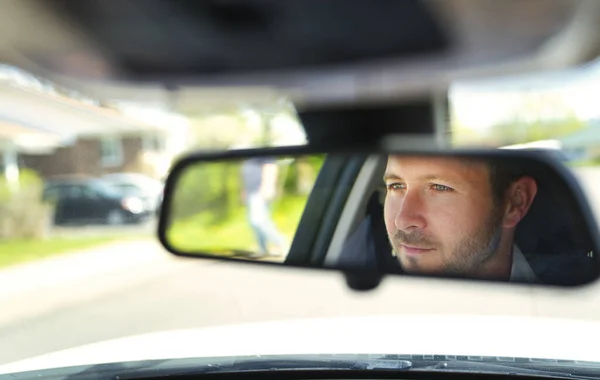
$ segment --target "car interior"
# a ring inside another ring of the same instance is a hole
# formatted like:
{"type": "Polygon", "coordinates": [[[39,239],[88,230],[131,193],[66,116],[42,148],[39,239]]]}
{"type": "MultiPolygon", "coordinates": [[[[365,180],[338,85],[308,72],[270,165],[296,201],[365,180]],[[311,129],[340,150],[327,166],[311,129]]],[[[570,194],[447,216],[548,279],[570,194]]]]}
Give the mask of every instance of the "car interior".
{"type": "MultiPolygon", "coordinates": [[[[401,150],[421,146],[432,152],[441,147],[436,140],[443,131],[435,130],[432,108],[409,104],[329,108],[298,112],[310,142],[305,151],[316,153],[338,152],[328,155],[322,166],[297,227],[285,264],[296,266],[339,268],[361,267],[384,273],[400,271],[396,259],[392,257],[383,218],[383,202],[386,192],[382,179],[388,157],[380,153],[391,146],[401,150]],[[365,254],[357,257],[353,263],[342,260],[348,245],[361,245],[365,254]],[[359,228],[367,229],[365,237],[357,238],[359,228]]],[[[573,176],[558,158],[539,150],[532,150],[528,153],[538,159],[538,163],[524,164],[515,160],[513,164],[525,174],[533,176],[538,185],[538,192],[526,216],[519,224],[516,234],[516,244],[523,253],[540,281],[560,285],[572,285],[585,284],[596,278],[599,267],[589,221],[581,212],[587,207],[580,202],[584,198],[573,176]],[[567,180],[557,182],[557,176],[567,180]]],[[[497,150],[509,154],[509,150],[497,150]]]]}
{"type": "MultiPolygon", "coordinates": [[[[188,272],[172,272],[166,261],[154,265],[165,269],[155,276],[172,282],[130,281],[121,293],[111,286],[111,296],[121,296],[119,304],[107,296],[98,297],[98,304],[121,315],[90,308],[79,309],[79,323],[89,325],[91,341],[115,337],[104,335],[112,321],[123,322],[118,334],[141,328],[170,319],[166,312],[198,324],[237,322],[231,315],[202,319],[209,308],[233,305],[232,315],[254,315],[253,297],[265,292],[265,309],[276,309],[280,299],[298,301],[293,291],[309,289],[311,301],[326,299],[317,284],[313,289],[300,279],[291,291],[276,293],[273,289],[281,285],[265,265],[282,264],[301,268],[340,269],[352,291],[376,289],[382,276],[399,271],[388,241],[383,215],[386,190],[382,180],[389,152],[425,147],[431,152],[451,147],[449,89],[456,81],[568,68],[596,59],[600,53],[600,0],[514,0],[432,0],[414,1],[328,0],[279,1],[253,0],[125,0],[9,0],[0,3],[0,25],[4,37],[0,42],[0,56],[5,64],[17,66],[111,107],[112,101],[130,101],[163,106],[171,112],[195,116],[214,93],[226,97],[240,89],[272,91],[292,103],[308,142],[305,147],[291,147],[326,155],[297,227],[287,256],[278,263],[243,258],[246,263],[256,264],[266,286],[253,294],[237,298],[242,276],[239,265],[222,277],[220,271],[232,257],[198,254],[195,258],[207,258],[208,265],[189,265],[195,270],[214,270],[214,277],[198,275],[184,285],[188,272]],[[361,248],[365,255],[346,262],[343,255],[348,245],[361,248]],[[170,299],[162,296],[172,290],[182,290],[170,299]],[[198,297],[198,288],[213,299],[198,297]],[[181,300],[182,309],[170,307],[181,300]],[[364,269],[357,276],[351,267],[364,269]],[[134,304],[130,309],[112,306],[134,304]]],[[[216,379],[463,379],[598,378],[598,367],[588,375],[584,361],[498,356],[414,355],[406,366],[397,351],[382,360],[376,352],[373,361],[350,367],[334,367],[340,358],[334,355],[303,369],[285,358],[268,367],[247,363],[235,358],[225,365],[210,362],[202,369],[194,358],[184,358],[178,367],[158,355],[140,362],[140,369],[127,362],[102,363],[73,369],[67,377],[58,369],[8,375],[5,379],[188,379],[193,378],[216,379]],[[485,360],[494,360],[493,373],[483,366],[485,360]],[[547,370],[541,374],[527,369],[536,365],[547,370]],[[510,363],[526,366],[518,372],[510,363]],[[580,371],[566,367],[576,363],[580,371]]],[[[531,318],[561,317],[562,305],[580,307],[583,312],[564,313],[565,319],[597,318],[597,310],[586,303],[598,301],[587,292],[554,292],[553,285],[578,286],[596,281],[600,272],[598,229],[574,177],[557,157],[542,155],[521,170],[535,178],[539,188],[530,210],[517,228],[515,241],[545,288],[482,287],[476,290],[492,303],[504,295],[532,296],[522,304],[531,318]],[[580,300],[569,305],[564,296],[580,300]],[[555,182],[557,174],[566,181],[555,182]]],[[[394,304],[404,285],[440,290],[459,289],[456,281],[420,283],[401,277],[396,288],[388,287],[384,306],[394,304]]],[[[184,345],[236,347],[235,341],[191,340],[186,336],[180,347],[144,342],[138,348],[172,349],[176,356],[184,345]]],[[[14,337],[11,328],[31,330],[33,346],[42,353],[49,337],[24,317],[5,329],[14,337]]],[[[183,257],[165,243],[171,190],[168,185],[157,231],[153,231],[167,251],[183,257]]],[[[70,306],[49,311],[55,332],[68,325],[60,316],[78,310],[70,306]]],[[[344,305],[334,297],[301,308],[320,310],[326,302],[342,314],[344,305]]],[[[526,311],[515,312],[524,296],[502,311],[519,321],[526,311]]],[[[519,339],[528,339],[526,333],[510,337],[510,348],[519,353],[519,339]]],[[[170,174],[175,178],[177,165],[195,156],[182,154],[182,161],[173,163],[170,174]]],[[[451,326],[447,333],[456,334],[456,345],[465,331],[451,326]]],[[[100,281],[110,285],[121,276],[109,274],[100,281]]],[[[338,336],[354,340],[351,328],[338,336]]],[[[75,325],[63,336],[84,331],[75,325]]],[[[468,312],[469,305],[448,311],[468,312]]],[[[387,341],[383,333],[368,338],[387,341]]],[[[429,344],[425,325],[422,342],[429,344]]],[[[482,303],[478,312],[486,314],[486,303],[482,303]]],[[[444,309],[429,309],[444,317],[444,309]]],[[[319,351],[319,338],[310,349],[319,351]]],[[[546,342],[530,340],[543,348],[546,342]]],[[[423,292],[425,302],[433,292],[423,292]]],[[[257,351],[252,359],[264,359],[257,351]]],[[[331,294],[341,297],[337,287],[331,294]]],[[[267,154],[257,149],[253,155],[267,154]]]]}
{"type": "MultiPolygon", "coordinates": [[[[515,239],[517,245],[524,252],[534,271],[541,280],[561,284],[587,283],[596,276],[598,265],[593,247],[593,241],[585,227],[585,222],[578,210],[576,198],[564,194],[572,194],[571,190],[564,188],[565,184],[554,181],[555,175],[552,171],[540,165],[525,172],[533,173],[538,186],[538,191],[530,210],[518,226],[515,239]]],[[[369,235],[375,245],[376,257],[364,260],[376,263],[386,263],[391,254],[383,219],[383,202],[385,198],[386,190],[382,180],[387,160],[386,155],[371,155],[365,160],[350,191],[334,233],[324,261],[325,266],[335,266],[340,264],[339,260],[345,245],[363,220],[368,217],[373,221],[369,228],[369,235]]],[[[557,160],[556,165],[562,165],[557,160]]]]}
{"type": "MultiPolygon", "coordinates": [[[[362,155],[346,156],[340,155],[328,158],[322,168],[299,225],[286,262],[295,265],[310,265],[333,266],[337,264],[344,245],[363,220],[369,216],[380,222],[371,225],[373,242],[381,255],[379,262],[386,262],[390,252],[384,225],[381,218],[385,191],[382,179],[387,157],[379,155],[362,155]]],[[[541,267],[539,277],[551,277],[553,282],[568,284],[589,282],[598,268],[593,242],[582,215],[572,210],[581,210],[575,197],[564,197],[563,194],[572,194],[573,189],[567,189],[552,182],[555,174],[540,166],[531,170],[538,184],[538,194],[527,215],[521,222],[517,232],[516,241],[536,270],[541,267]],[[550,266],[557,269],[566,264],[576,271],[550,271],[543,264],[550,256],[562,264],[550,266]],[[567,275],[561,277],[561,273],[578,273],[579,276],[567,275]]],[[[377,149],[382,141],[394,141],[394,145],[410,147],[416,141],[424,141],[432,147],[440,147],[437,138],[447,132],[436,128],[434,106],[408,102],[401,104],[364,105],[352,107],[330,107],[323,109],[299,110],[299,115],[312,149],[321,150],[358,147],[377,149]]],[[[548,155],[538,152],[541,159],[550,160],[560,168],[563,163],[548,155]]]]}
{"type": "MultiPolygon", "coordinates": [[[[308,200],[285,263],[298,266],[317,266],[337,268],[349,266],[340,259],[347,244],[362,244],[365,252],[369,252],[367,244],[375,245],[374,258],[366,254],[353,264],[386,272],[390,270],[391,252],[383,219],[383,202],[387,193],[382,180],[388,156],[380,154],[337,154],[329,154],[323,165],[308,200]],[[369,228],[367,233],[360,241],[352,240],[358,228],[369,228]],[[370,219],[367,227],[363,226],[365,219],[370,219]]],[[[537,164],[521,164],[522,173],[533,176],[538,186],[536,197],[526,216],[520,223],[516,232],[516,244],[523,252],[540,280],[565,285],[573,285],[586,283],[595,278],[598,270],[597,255],[594,250],[594,241],[590,234],[588,222],[581,212],[582,206],[576,196],[579,192],[568,183],[573,180],[563,163],[551,156],[535,151],[530,152],[541,161],[537,164]],[[557,173],[568,178],[567,182],[557,182],[557,173]],[[552,166],[543,166],[550,161],[552,166]]]]}

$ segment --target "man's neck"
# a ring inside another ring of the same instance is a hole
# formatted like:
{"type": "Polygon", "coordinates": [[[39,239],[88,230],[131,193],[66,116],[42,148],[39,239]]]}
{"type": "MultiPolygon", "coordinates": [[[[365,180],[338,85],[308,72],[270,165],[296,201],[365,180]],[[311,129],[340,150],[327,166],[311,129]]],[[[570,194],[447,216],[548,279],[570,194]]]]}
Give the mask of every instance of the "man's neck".
{"type": "Polygon", "coordinates": [[[493,280],[500,280],[504,281],[510,279],[512,266],[513,237],[511,233],[508,237],[505,233],[502,238],[497,252],[488,258],[482,265],[473,275],[474,278],[493,280]]]}

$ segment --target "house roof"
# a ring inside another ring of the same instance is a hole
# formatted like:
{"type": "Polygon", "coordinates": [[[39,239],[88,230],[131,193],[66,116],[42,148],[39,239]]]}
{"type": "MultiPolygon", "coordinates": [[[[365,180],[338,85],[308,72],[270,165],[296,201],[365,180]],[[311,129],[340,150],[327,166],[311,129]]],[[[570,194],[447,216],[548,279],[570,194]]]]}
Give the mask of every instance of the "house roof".
{"type": "Polygon", "coordinates": [[[34,127],[18,124],[5,119],[0,116],[0,150],[9,146],[16,150],[33,154],[38,153],[46,153],[53,150],[56,146],[60,145],[60,136],[54,133],[38,129],[34,127]]]}
{"type": "Polygon", "coordinates": [[[168,126],[162,125],[155,125],[151,122],[128,116],[114,109],[101,107],[71,99],[65,96],[51,94],[17,85],[8,81],[0,81],[0,139],[6,143],[10,141],[19,150],[31,151],[52,149],[78,137],[89,137],[109,135],[119,135],[152,131],[156,132],[165,131],[168,126]]]}
{"type": "Polygon", "coordinates": [[[40,131],[44,131],[66,136],[97,135],[154,130],[160,130],[160,127],[123,115],[116,110],[94,106],[65,97],[51,95],[40,92],[14,86],[8,83],[1,83],[0,88],[0,117],[11,122],[40,131]]]}

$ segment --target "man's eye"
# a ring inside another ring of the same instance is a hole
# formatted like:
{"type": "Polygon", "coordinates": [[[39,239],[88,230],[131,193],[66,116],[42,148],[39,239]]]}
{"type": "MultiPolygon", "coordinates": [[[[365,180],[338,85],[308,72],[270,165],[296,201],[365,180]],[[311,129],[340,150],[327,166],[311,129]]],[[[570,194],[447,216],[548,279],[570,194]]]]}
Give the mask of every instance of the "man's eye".
{"type": "Polygon", "coordinates": [[[434,190],[440,192],[449,192],[453,190],[453,189],[447,186],[439,184],[434,184],[430,187],[434,190]]]}
{"type": "Polygon", "coordinates": [[[405,184],[399,183],[393,183],[386,185],[388,191],[394,191],[403,190],[406,188],[405,184]]]}

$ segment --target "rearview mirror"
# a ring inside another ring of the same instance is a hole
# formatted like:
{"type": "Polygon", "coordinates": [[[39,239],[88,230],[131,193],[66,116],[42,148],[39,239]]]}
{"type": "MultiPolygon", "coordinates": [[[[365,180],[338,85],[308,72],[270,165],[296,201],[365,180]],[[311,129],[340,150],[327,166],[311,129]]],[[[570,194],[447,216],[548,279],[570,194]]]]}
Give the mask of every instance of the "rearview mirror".
{"type": "Polygon", "coordinates": [[[600,272],[597,258],[598,230],[574,175],[566,166],[545,152],[510,151],[506,150],[433,152],[315,151],[303,147],[236,151],[190,155],[176,164],[167,180],[159,228],[159,239],[169,251],[181,256],[233,260],[264,264],[340,270],[355,279],[370,279],[370,285],[352,285],[358,288],[375,286],[383,274],[395,274],[556,285],[582,285],[596,279],[600,272]]]}

